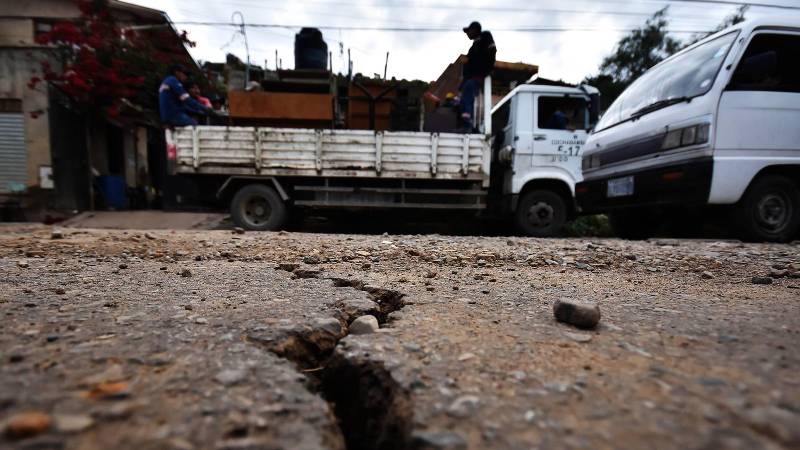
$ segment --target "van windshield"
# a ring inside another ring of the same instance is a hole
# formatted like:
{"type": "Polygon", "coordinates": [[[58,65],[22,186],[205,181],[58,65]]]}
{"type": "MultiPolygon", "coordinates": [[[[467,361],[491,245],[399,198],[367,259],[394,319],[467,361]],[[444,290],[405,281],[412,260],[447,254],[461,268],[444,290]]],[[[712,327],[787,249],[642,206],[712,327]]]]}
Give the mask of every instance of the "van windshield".
{"type": "Polygon", "coordinates": [[[649,70],[624,91],[606,112],[596,127],[597,131],[605,129],[627,120],[645,111],[659,109],[659,106],[667,106],[678,101],[704,95],[710,90],[719,71],[738,32],[731,32],[700,45],[686,52],[680,54],[649,70]]]}

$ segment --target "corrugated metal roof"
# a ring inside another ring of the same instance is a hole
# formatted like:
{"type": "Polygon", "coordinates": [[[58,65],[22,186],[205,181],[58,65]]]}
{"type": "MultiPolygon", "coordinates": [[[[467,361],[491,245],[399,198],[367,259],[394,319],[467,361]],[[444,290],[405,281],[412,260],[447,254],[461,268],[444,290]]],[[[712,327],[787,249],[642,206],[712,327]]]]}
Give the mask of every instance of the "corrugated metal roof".
{"type": "Polygon", "coordinates": [[[25,189],[27,180],[26,162],[27,158],[24,131],[24,115],[20,113],[0,113],[0,193],[9,193],[20,192],[25,189]]]}

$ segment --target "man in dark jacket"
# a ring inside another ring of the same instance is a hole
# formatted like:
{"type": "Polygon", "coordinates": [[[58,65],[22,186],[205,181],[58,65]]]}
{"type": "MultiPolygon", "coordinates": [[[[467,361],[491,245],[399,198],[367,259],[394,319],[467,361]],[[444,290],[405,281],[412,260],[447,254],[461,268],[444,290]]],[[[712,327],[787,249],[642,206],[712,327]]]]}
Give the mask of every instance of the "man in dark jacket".
{"type": "Polygon", "coordinates": [[[475,124],[473,119],[475,98],[482,87],[485,77],[491,74],[496,60],[496,46],[490,31],[483,31],[479,22],[473,22],[467,27],[462,29],[473,42],[467,56],[467,60],[463,68],[463,75],[461,87],[461,96],[462,120],[464,127],[470,130],[474,129],[475,124]]]}
{"type": "Polygon", "coordinates": [[[211,109],[204,106],[199,103],[194,99],[190,95],[184,88],[183,83],[188,80],[188,71],[181,65],[175,65],[171,67],[167,76],[162,82],[159,88],[159,110],[161,119],[163,123],[169,126],[188,126],[197,125],[197,121],[189,115],[191,114],[202,115],[207,115],[211,114],[211,109]]]}

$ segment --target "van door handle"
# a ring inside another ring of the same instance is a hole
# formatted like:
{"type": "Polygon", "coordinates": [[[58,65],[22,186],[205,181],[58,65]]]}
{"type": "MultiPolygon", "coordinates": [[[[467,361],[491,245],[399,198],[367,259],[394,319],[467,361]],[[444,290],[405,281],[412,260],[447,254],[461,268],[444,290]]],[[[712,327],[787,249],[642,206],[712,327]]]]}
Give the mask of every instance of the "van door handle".
{"type": "Polygon", "coordinates": [[[545,135],[534,135],[534,141],[543,141],[547,139],[547,136],[545,135]]]}

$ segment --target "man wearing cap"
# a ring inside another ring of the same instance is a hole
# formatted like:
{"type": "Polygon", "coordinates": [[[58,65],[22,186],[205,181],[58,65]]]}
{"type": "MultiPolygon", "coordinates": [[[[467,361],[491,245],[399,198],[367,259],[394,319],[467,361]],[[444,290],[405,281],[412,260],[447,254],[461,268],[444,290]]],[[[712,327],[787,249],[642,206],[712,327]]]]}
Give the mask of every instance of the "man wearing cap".
{"type": "Polygon", "coordinates": [[[467,56],[467,60],[463,68],[460,99],[464,128],[471,132],[476,127],[473,119],[475,99],[483,84],[484,78],[492,73],[496,59],[496,48],[492,34],[488,31],[483,31],[480,22],[473,22],[468,26],[462,29],[473,42],[467,56]]]}
{"type": "Polygon", "coordinates": [[[181,65],[175,65],[170,68],[168,76],[163,80],[159,88],[159,111],[162,122],[170,126],[192,126],[197,125],[197,121],[188,114],[197,114],[206,115],[210,114],[210,109],[200,104],[187,93],[182,84],[188,80],[187,70],[181,65]]]}

